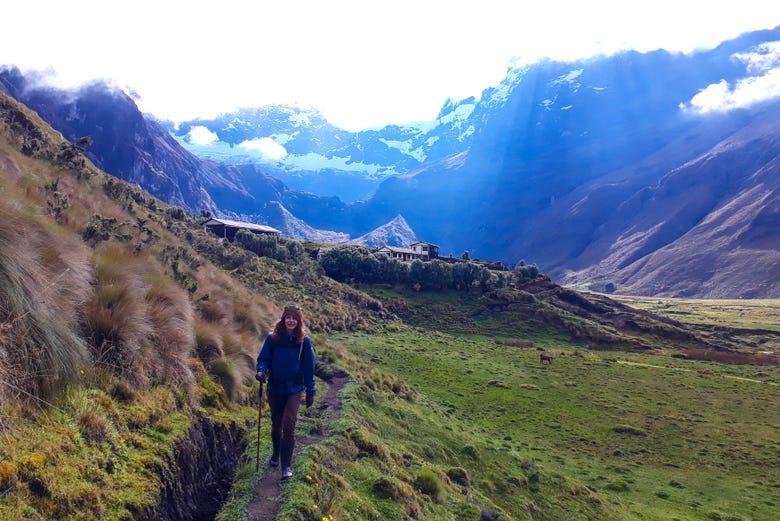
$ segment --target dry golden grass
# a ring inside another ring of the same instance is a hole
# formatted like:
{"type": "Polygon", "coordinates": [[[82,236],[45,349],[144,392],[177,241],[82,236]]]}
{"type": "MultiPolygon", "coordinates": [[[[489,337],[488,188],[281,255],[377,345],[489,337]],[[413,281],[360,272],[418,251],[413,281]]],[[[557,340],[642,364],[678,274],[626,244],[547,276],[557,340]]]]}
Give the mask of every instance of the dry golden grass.
{"type": "Polygon", "coordinates": [[[194,324],[195,344],[195,354],[203,361],[207,363],[214,359],[222,357],[224,354],[222,338],[220,328],[212,322],[201,319],[197,319],[194,324]]]}
{"type": "Polygon", "coordinates": [[[139,366],[141,349],[146,345],[153,333],[153,325],[148,317],[145,296],[150,287],[146,277],[151,259],[144,259],[130,255],[119,246],[112,245],[95,251],[95,291],[85,307],[85,332],[94,352],[94,359],[97,364],[108,368],[118,375],[126,377],[137,387],[144,385],[147,379],[139,366]]]}
{"type": "Polygon", "coordinates": [[[79,306],[89,290],[89,266],[86,261],[87,251],[78,244],[70,248],[66,247],[74,237],[32,216],[25,216],[2,210],[0,214],[0,373],[5,375],[0,395],[30,398],[46,398],[69,382],[86,362],[86,349],[83,342],[71,329],[76,325],[79,306]]]}
{"type": "Polygon", "coordinates": [[[164,277],[161,272],[152,272],[151,277],[152,284],[145,296],[148,316],[153,328],[144,357],[147,372],[159,380],[169,382],[185,389],[190,389],[194,383],[194,379],[187,366],[187,361],[195,348],[194,313],[188,293],[169,278],[164,277]]]}
{"type": "Polygon", "coordinates": [[[662,316],[667,316],[676,320],[693,324],[712,324],[744,329],[749,329],[753,328],[780,331],[780,299],[696,299],[645,297],[609,295],[614,299],[634,307],[650,311],[662,316]]]}

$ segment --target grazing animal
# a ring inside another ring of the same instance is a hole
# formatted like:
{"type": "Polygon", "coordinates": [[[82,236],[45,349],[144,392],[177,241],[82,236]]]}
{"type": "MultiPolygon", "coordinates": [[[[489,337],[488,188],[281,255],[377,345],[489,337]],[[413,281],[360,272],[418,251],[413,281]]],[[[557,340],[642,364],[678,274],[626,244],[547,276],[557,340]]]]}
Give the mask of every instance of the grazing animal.
{"type": "Polygon", "coordinates": [[[540,355],[540,363],[544,363],[546,361],[549,363],[547,364],[551,364],[553,360],[553,357],[549,355],[546,355],[542,353],[540,355]]]}

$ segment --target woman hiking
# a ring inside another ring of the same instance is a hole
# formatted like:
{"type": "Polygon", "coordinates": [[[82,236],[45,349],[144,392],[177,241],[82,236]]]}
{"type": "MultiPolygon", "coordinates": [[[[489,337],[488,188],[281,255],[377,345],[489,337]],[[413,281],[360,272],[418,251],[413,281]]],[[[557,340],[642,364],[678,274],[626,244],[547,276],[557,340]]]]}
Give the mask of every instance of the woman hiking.
{"type": "Polygon", "coordinates": [[[256,377],[261,386],[267,381],[268,402],[271,414],[271,434],[273,451],[269,464],[273,466],[282,466],[282,479],[292,478],[292,457],[295,445],[295,431],[301,398],[305,390],[305,403],[308,408],[312,405],[316,391],[314,378],[315,362],[315,355],[310,337],[305,334],[302,312],[299,306],[289,305],[284,307],[283,312],[272,333],[267,336],[257,358],[256,377]]]}

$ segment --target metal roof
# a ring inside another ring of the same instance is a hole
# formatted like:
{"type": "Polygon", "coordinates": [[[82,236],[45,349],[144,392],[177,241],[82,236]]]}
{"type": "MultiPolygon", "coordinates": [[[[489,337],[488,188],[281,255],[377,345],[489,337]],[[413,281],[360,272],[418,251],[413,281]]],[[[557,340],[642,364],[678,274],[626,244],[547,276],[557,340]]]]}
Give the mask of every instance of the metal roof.
{"type": "Polygon", "coordinates": [[[221,225],[252,230],[269,233],[277,233],[281,234],[281,231],[269,226],[246,222],[233,221],[225,219],[212,218],[203,223],[203,226],[210,226],[221,225]]]}
{"type": "Polygon", "coordinates": [[[414,254],[416,256],[417,252],[411,249],[399,247],[389,246],[385,246],[381,248],[377,251],[386,251],[388,250],[392,252],[399,253],[414,254]]]}

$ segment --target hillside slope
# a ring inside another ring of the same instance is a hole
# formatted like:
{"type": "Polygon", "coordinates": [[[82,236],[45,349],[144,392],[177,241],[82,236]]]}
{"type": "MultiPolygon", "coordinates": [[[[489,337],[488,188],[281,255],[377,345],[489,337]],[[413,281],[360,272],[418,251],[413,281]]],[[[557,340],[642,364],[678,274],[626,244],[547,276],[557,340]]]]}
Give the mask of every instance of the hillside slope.
{"type": "Polygon", "coordinates": [[[96,168],[78,147],[70,143],[27,108],[0,91],[0,436],[0,519],[185,519],[214,515],[229,490],[235,466],[247,442],[246,429],[254,415],[254,362],[261,340],[276,321],[282,306],[292,300],[306,306],[313,331],[352,327],[381,318],[381,307],[372,299],[334,281],[319,277],[317,265],[300,246],[292,266],[263,262],[260,258],[199,228],[200,219],[96,168]]]}

